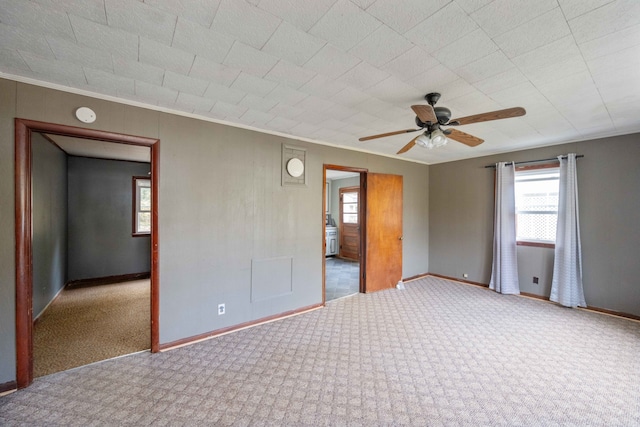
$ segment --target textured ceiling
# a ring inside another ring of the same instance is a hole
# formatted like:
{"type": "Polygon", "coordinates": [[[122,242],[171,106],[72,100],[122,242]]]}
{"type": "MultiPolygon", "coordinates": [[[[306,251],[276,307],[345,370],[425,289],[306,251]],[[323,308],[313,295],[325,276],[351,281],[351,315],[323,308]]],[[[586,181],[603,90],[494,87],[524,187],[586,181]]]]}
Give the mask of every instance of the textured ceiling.
{"type": "Polygon", "coordinates": [[[411,104],[424,103],[425,93],[436,91],[443,94],[438,104],[452,109],[453,118],[516,106],[527,109],[525,117],[462,126],[458,129],[486,140],[474,149],[453,141],[443,148],[428,150],[417,147],[397,157],[431,164],[513,150],[640,131],[640,0],[231,0],[0,0],[0,76],[63,86],[139,104],[320,142],[392,156],[417,133],[359,142],[361,136],[415,127],[411,104]]]}
{"type": "Polygon", "coordinates": [[[56,135],[46,134],[47,138],[52,141],[61,149],[69,155],[75,156],[130,161],[150,163],[150,147],[122,144],[116,144],[108,142],[79,138],[56,135]]]}

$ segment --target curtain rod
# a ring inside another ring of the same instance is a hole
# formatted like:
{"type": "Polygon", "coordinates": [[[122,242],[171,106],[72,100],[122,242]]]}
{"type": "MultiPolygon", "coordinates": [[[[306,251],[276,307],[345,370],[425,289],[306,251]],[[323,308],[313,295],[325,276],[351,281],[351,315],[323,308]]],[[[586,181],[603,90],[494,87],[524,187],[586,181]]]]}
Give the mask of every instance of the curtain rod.
{"type": "MultiPolygon", "coordinates": [[[[558,161],[558,160],[557,156],[556,158],[543,159],[527,161],[515,162],[515,164],[515,165],[531,163],[545,162],[554,161],[558,161]]],[[[485,166],[485,168],[494,168],[497,166],[494,164],[489,165],[485,166]]],[[[580,158],[584,157],[584,155],[576,155],[576,158],[580,158]]],[[[562,159],[567,159],[567,155],[563,156],[562,155],[562,159]]],[[[509,162],[504,165],[510,165],[514,162],[509,162]]]]}

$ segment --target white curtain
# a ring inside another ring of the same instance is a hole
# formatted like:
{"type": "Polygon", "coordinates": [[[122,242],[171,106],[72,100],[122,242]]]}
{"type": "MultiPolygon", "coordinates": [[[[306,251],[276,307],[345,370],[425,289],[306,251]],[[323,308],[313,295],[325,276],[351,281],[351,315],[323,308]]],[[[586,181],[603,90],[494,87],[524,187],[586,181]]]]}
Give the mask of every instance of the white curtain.
{"type": "Polygon", "coordinates": [[[560,164],[558,213],[552,286],[550,300],[568,307],[587,307],[584,296],[582,278],[582,270],[581,247],[579,227],[578,196],[576,164],[576,153],[571,153],[564,158],[559,155],[560,164]]]}
{"type": "Polygon", "coordinates": [[[518,278],[516,246],[515,201],[515,166],[512,161],[508,166],[506,162],[501,162],[496,165],[496,188],[494,222],[493,261],[491,278],[489,287],[497,292],[505,294],[520,294],[518,278]]]}

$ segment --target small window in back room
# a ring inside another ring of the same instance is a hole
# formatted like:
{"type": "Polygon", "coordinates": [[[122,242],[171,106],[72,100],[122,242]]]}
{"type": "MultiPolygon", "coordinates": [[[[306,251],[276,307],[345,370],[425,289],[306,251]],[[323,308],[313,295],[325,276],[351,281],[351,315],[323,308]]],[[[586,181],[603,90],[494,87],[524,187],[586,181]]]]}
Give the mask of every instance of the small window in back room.
{"type": "Polygon", "coordinates": [[[149,178],[143,177],[133,177],[134,204],[133,215],[133,236],[149,235],[151,231],[151,183],[149,178]]]}
{"type": "Polygon", "coordinates": [[[516,214],[516,237],[519,245],[543,246],[555,246],[558,206],[559,174],[558,166],[545,166],[541,167],[516,169],[515,182],[516,214]]]}
{"type": "Polygon", "coordinates": [[[342,193],[342,201],[343,223],[352,224],[358,224],[358,204],[359,192],[346,192],[342,193]]]}

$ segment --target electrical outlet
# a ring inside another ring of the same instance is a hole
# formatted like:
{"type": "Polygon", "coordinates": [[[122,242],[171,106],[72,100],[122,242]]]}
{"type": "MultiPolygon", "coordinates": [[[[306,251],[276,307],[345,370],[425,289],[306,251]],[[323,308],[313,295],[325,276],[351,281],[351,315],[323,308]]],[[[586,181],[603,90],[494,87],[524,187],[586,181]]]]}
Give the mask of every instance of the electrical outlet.
{"type": "Polygon", "coordinates": [[[223,303],[218,305],[218,315],[224,315],[225,313],[225,304],[223,303]]]}
{"type": "Polygon", "coordinates": [[[535,276],[533,278],[533,283],[535,284],[539,284],[539,278],[535,276]]]}
{"type": "Polygon", "coordinates": [[[468,274],[467,273],[463,273],[463,278],[468,278],[468,274]]]}

